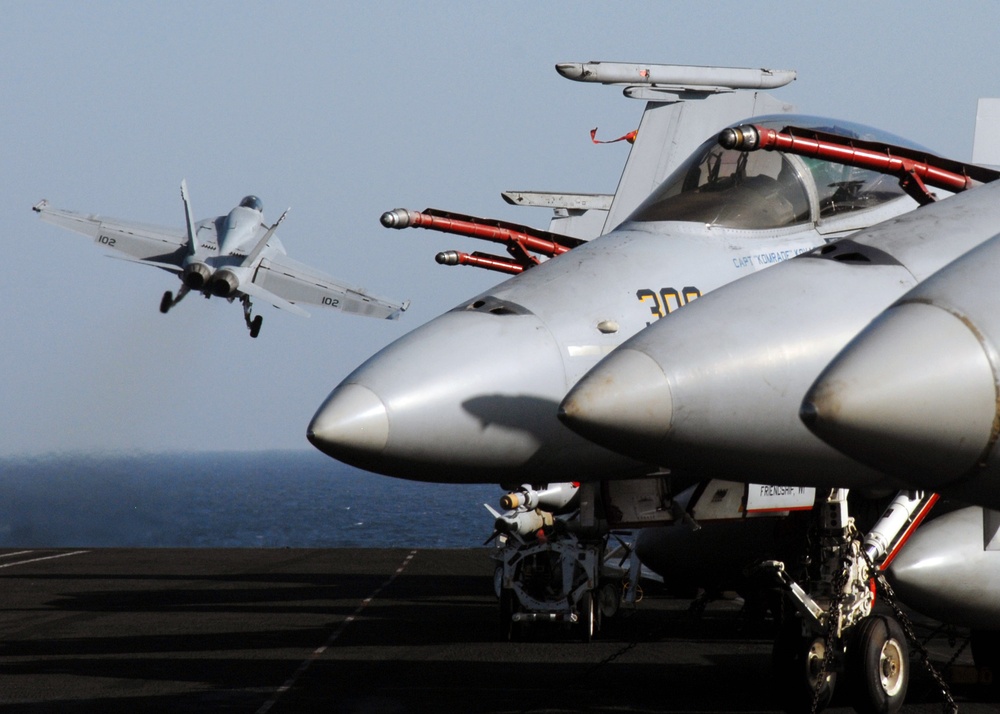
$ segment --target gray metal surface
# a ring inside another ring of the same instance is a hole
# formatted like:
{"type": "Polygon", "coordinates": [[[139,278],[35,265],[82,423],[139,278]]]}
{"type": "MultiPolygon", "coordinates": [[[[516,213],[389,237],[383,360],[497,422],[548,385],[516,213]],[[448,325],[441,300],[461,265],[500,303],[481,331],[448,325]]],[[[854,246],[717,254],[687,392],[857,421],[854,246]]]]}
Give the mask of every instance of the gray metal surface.
{"type": "Polygon", "coordinates": [[[889,484],[882,474],[846,457],[810,432],[799,418],[802,397],[826,363],[872,319],[908,289],[966,251],[991,238],[1000,220],[999,184],[989,184],[930,205],[721,288],[642,331],[596,367],[573,388],[562,405],[565,422],[589,438],[626,454],[668,466],[721,476],[736,469],[747,478],[770,483],[851,487],[883,487],[889,484]],[[668,419],[645,423],[640,416],[648,411],[667,415],[668,419]],[[635,352],[644,355],[648,363],[637,373],[635,352]],[[642,395],[624,385],[642,383],[642,395]]]}

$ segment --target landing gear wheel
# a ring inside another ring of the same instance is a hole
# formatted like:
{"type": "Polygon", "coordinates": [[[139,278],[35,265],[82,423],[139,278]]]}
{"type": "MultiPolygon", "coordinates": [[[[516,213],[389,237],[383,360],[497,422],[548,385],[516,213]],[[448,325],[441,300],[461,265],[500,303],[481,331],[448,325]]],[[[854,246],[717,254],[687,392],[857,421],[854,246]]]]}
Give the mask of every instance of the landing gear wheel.
{"type": "MultiPolygon", "coordinates": [[[[826,652],[824,637],[802,636],[800,619],[796,617],[788,620],[779,631],[773,649],[773,665],[777,689],[782,699],[781,704],[784,710],[791,713],[812,711],[815,694],[826,652]]],[[[828,706],[832,698],[837,678],[837,672],[827,671],[824,676],[816,703],[815,711],[820,712],[828,706]]]]}
{"type": "Polygon", "coordinates": [[[594,591],[589,591],[582,597],[580,619],[581,617],[582,634],[584,642],[591,643],[597,628],[597,622],[598,612],[595,603],[596,598],[594,591]]]}
{"type": "Polygon", "coordinates": [[[250,334],[251,338],[256,338],[260,331],[262,324],[262,316],[259,315],[254,318],[250,324],[250,334]]]}
{"type": "Polygon", "coordinates": [[[515,611],[515,596],[512,590],[508,589],[501,589],[499,597],[499,630],[501,639],[508,641],[515,641],[516,625],[520,623],[514,623],[513,618],[515,611]]]}
{"type": "Polygon", "coordinates": [[[972,657],[975,665],[979,670],[980,681],[986,685],[987,696],[994,701],[1000,697],[1000,630],[971,630],[970,645],[972,657]]]}
{"type": "Polygon", "coordinates": [[[873,615],[865,618],[857,625],[848,648],[846,666],[851,686],[851,703],[859,714],[896,714],[904,703],[910,674],[908,646],[902,627],[893,617],[886,615],[873,615]]]}
{"type": "MultiPolygon", "coordinates": [[[[989,667],[995,674],[1000,674],[1000,631],[992,630],[977,630],[971,632],[970,644],[971,652],[975,665],[980,668],[989,667]]],[[[998,677],[994,676],[994,680],[998,677]]]]}
{"type": "Polygon", "coordinates": [[[166,291],[163,296],[161,300],[159,309],[161,313],[166,314],[169,310],[173,303],[173,295],[171,291],[166,291]]]}
{"type": "Polygon", "coordinates": [[[602,584],[598,592],[598,608],[601,619],[606,618],[614,617],[620,608],[621,598],[620,588],[613,581],[602,584]]]}

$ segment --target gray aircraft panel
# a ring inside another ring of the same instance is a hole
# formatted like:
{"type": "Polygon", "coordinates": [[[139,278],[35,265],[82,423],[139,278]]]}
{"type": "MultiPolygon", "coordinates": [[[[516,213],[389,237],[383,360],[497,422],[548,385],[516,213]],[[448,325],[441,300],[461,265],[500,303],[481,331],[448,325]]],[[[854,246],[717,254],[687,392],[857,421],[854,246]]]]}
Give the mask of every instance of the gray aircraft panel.
{"type": "MultiPolygon", "coordinates": [[[[699,296],[826,242],[815,226],[820,219],[816,188],[806,189],[815,174],[797,163],[784,175],[780,157],[766,157],[761,163],[722,153],[714,137],[666,183],[664,203],[682,206],[687,220],[660,220],[661,200],[650,196],[650,216],[638,211],[626,225],[526,271],[465,302],[388,347],[349,375],[319,409],[307,432],[314,445],[332,456],[369,470],[412,479],[452,482],[547,482],[631,476],[650,470],[651,465],[587,443],[559,422],[556,409],[569,387],[593,365],[646,325],[705,299],[699,296]],[[790,191],[798,212],[757,211],[753,201],[761,184],[780,202],[774,191],[790,191]],[[728,168],[756,180],[730,180],[730,174],[701,170],[721,157],[728,168]],[[703,190],[685,177],[690,170],[708,181],[703,190]],[[727,215],[725,224],[713,222],[720,213],[727,215]],[[740,210],[720,211],[720,207],[737,206],[740,210]],[[675,195],[670,187],[685,187],[675,195]]],[[[866,213],[873,220],[912,210],[916,203],[899,192],[887,195],[882,212],[866,213]]],[[[853,221],[852,212],[845,211],[843,221],[853,221]]]]}
{"type": "Polygon", "coordinates": [[[948,198],[730,284],[644,330],[603,361],[574,387],[562,405],[564,420],[586,436],[635,457],[644,458],[669,467],[685,467],[721,476],[735,468],[751,479],[784,484],[849,487],[886,485],[882,474],[840,454],[807,430],[798,417],[801,399],[818,373],[873,317],[931,272],[991,237],[1000,218],[999,183],[994,183],[948,198]],[[652,409],[661,419],[652,423],[635,416],[652,409]],[[608,387],[642,383],[642,392],[608,387]]]}
{"type": "Polygon", "coordinates": [[[996,275],[1000,262],[1000,235],[974,248],[915,286],[875,319],[829,363],[803,398],[813,432],[849,456],[898,476],[906,482],[992,508],[1000,508],[1000,456],[997,452],[998,388],[1000,381],[1000,317],[996,310],[996,275]]]}
{"type": "Polygon", "coordinates": [[[253,280],[256,285],[277,294],[294,303],[305,303],[339,310],[348,313],[383,319],[397,319],[408,303],[398,303],[370,295],[361,289],[348,286],[338,282],[334,279],[284,255],[276,253],[269,258],[262,260],[253,280]]]}

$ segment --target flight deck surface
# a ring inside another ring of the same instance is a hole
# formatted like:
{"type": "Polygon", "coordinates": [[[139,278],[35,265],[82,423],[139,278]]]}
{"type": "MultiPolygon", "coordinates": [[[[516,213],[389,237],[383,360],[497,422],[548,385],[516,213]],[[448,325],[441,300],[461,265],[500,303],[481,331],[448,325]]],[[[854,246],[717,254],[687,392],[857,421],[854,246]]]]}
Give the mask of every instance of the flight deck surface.
{"type": "MultiPolygon", "coordinates": [[[[779,712],[771,678],[769,634],[759,625],[742,620],[736,602],[711,603],[698,621],[688,613],[688,602],[649,590],[635,609],[605,623],[602,632],[589,645],[564,626],[535,624],[522,641],[508,642],[499,636],[497,603],[492,588],[493,564],[486,549],[80,549],[0,551],[0,712],[245,712],[249,714],[296,712],[390,713],[424,711],[471,712],[779,712]]],[[[918,624],[935,664],[972,664],[961,634],[955,643],[928,623],[918,624]]],[[[941,712],[941,699],[916,660],[905,713],[941,712]]],[[[952,688],[961,712],[996,712],[999,704],[985,700],[981,686],[962,685],[952,688]]],[[[853,710],[836,700],[827,712],[845,713],[853,710]]]]}

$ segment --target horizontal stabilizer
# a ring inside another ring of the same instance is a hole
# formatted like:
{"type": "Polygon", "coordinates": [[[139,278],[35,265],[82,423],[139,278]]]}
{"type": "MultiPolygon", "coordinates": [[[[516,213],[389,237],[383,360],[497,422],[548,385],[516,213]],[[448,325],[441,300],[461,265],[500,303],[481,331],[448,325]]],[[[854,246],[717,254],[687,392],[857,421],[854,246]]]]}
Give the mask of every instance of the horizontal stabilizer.
{"type": "Polygon", "coordinates": [[[501,197],[509,204],[519,206],[542,207],[575,211],[598,210],[609,210],[614,195],[608,194],[549,192],[543,191],[506,191],[501,193],[501,197]]]}

